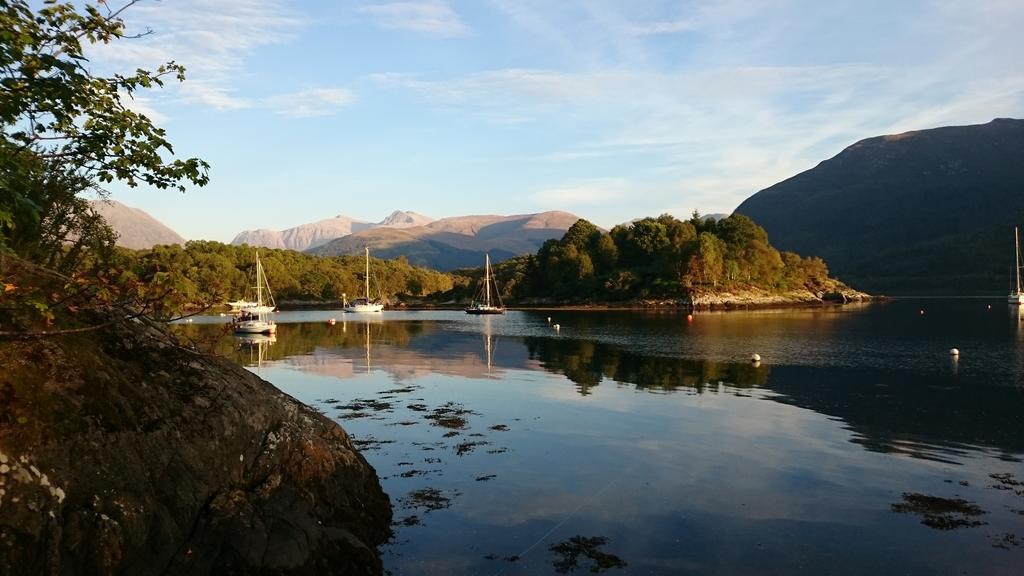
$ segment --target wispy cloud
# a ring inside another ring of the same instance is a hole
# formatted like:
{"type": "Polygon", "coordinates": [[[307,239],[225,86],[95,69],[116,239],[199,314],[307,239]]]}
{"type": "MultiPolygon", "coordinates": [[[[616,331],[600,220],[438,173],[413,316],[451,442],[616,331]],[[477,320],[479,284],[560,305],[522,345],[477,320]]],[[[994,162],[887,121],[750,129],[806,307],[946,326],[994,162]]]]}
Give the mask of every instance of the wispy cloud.
{"type": "Polygon", "coordinates": [[[375,4],[358,7],[357,12],[368,17],[381,27],[392,29],[407,30],[445,37],[464,36],[470,34],[470,29],[448,3],[441,0],[424,0],[375,4]]]}
{"type": "Polygon", "coordinates": [[[316,117],[330,115],[353,102],[354,98],[351,92],[343,88],[315,88],[276,96],[267,99],[267,105],[277,113],[286,116],[301,118],[316,117]]]}
{"type": "Polygon", "coordinates": [[[567,183],[538,191],[531,195],[532,200],[545,207],[552,208],[572,209],[624,201],[638,192],[636,186],[621,178],[603,178],[567,183]]]}
{"type": "Polygon", "coordinates": [[[152,30],[152,34],[140,38],[92,46],[89,50],[90,59],[99,67],[120,70],[138,67],[152,70],[161,64],[172,60],[186,67],[188,80],[184,84],[168,83],[164,91],[154,92],[149,105],[152,112],[163,103],[182,103],[227,111],[272,106],[271,98],[240,94],[239,81],[248,75],[249,61],[255,51],[265,46],[285,43],[293,39],[303,24],[293,8],[283,0],[220,0],[213,2],[198,0],[182,0],[172,3],[139,3],[123,13],[129,34],[152,30]]]}

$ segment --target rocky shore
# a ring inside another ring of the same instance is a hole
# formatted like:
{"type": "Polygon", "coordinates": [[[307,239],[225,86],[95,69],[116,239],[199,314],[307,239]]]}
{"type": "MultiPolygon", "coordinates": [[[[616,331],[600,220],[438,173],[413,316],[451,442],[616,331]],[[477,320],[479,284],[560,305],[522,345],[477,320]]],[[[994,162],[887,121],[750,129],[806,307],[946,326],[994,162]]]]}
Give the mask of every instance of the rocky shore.
{"type": "Polygon", "coordinates": [[[376,547],[390,535],[391,507],[375,473],[338,425],[247,371],[226,360],[204,355],[177,343],[159,326],[136,320],[89,333],[30,341],[0,342],[0,496],[0,576],[34,574],[379,574],[383,571],[376,547]]]}

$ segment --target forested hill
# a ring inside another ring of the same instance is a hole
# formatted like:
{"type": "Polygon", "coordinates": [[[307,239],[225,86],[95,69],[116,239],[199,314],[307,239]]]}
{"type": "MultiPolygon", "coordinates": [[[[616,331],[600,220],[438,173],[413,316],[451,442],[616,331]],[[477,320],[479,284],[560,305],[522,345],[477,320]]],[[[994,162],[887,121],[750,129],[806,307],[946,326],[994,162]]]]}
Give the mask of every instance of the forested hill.
{"type": "Polygon", "coordinates": [[[1024,225],[1024,120],[996,119],[986,124],[940,128],[872,138],[860,141],[816,167],[754,194],[737,208],[736,213],[747,215],[763,226],[778,248],[823,257],[835,274],[864,290],[892,294],[925,293],[1000,294],[1008,290],[1013,264],[1013,226],[1024,225]]]}
{"type": "Polygon", "coordinates": [[[840,293],[853,293],[845,285],[829,277],[826,265],[820,258],[803,258],[795,253],[779,251],[772,247],[764,230],[749,218],[736,214],[718,221],[695,214],[690,220],[682,221],[670,215],[642,219],[604,232],[586,220],[578,220],[560,240],[548,240],[536,254],[512,259],[497,265],[497,275],[502,284],[503,296],[515,302],[554,303],[587,302],[608,302],[651,299],[691,299],[696,303],[703,297],[725,294],[756,294],[766,304],[770,295],[785,295],[793,302],[803,302],[840,293]]]}
{"type": "MultiPolygon", "coordinates": [[[[159,282],[173,289],[161,304],[170,314],[197,305],[217,305],[246,296],[253,282],[256,249],[247,245],[234,246],[212,241],[190,241],[185,245],[157,246],[147,250],[123,252],[125,261],[122,266],[126,273],[151,283],[159,282]]],[[[273,294],[277,301],[340,301],[344,293],[351,299],[364,293],[365,262],[362,256],[320,257],[283,249],[259,248],[260,258],[273,294]]],[[[432,270],[412,266],[403,258],[384,260],[371,258],[370,288],[372,297],[382,296],[393,303],[397,297],[414,298],[451,291],[455,282],[466,280],[432,270]]]]}

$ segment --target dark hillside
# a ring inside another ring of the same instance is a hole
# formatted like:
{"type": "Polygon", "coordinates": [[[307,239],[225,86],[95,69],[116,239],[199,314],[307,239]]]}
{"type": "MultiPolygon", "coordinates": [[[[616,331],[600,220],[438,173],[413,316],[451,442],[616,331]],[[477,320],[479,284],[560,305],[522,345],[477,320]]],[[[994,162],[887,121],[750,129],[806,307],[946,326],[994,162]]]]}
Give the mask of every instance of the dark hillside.
{"type": "Polygon", "coordinates": [[[861,140],[814,168],[761,191],[742,203],[735,212],[749,216],[765,228],[778,248],[825,258],[832,272],[864,290],[891,293],[1002,293],[1007,287],[1013,263],[1012,242],[1014,225],[1024,225],[1024,120],[996,119],[986,124],[930,129],[861,140]]]}

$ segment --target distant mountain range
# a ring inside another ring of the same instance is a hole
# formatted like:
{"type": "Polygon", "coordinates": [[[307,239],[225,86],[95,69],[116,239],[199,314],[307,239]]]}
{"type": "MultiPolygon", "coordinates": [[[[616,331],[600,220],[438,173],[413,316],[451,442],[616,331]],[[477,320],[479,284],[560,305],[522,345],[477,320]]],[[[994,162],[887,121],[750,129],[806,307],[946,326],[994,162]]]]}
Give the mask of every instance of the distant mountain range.
{"type": "Polygon", "coordinates": [[[938,128],[870,138],[856,143],[817,166],[757,193],[736,208],[765,228],[775,247],[805,255],[820,255],[837,276],[859,289],[892,294],[929,293],[1007,293],[1013,268],[1013,226],[1024,225],[1024,119],[996,119],[986,124],[938,128]]]}
{"type": "Polygon", "coordinates": [[[303,251],[318,247],[335,239],[360,231],[375,228],[402,228],[419,226],[431,223],[434,219],[413,212],[395,211],[378,223],[370,223],[353,219],[342,215],[302,225],[280,231],[265,229],[249,230],[243,231],[236,235],[231,244],[236,245],[249,244],[247,245],[273,248],[280,248],[303,251]]]}
{"type": "Polygon", "coordinates": [[[141,209],[133,208],[112,200],[99,200],[91,202],[92,209],[103,217],[118,235],[117,245],[132,249],[146,249],[159,244],[167,245],[172,244],[185,244],[185,239],[141,209]]]}
{"type": "Polygon", "coordinates": [[[401,228],[380,227],[358,231],[310,250],[311,253],[328,256],[359,253],[367,246],[375,256],[382,258],[406,257],[410,263],[442,270],[481,266],[486,252],[496,262],[518,255],[535,252],[546,240],[560,237],[580,218],[567,212],[550,211],[541,213],[507,216],[490,215],[444,218],[425,225],[401,228]]]}

